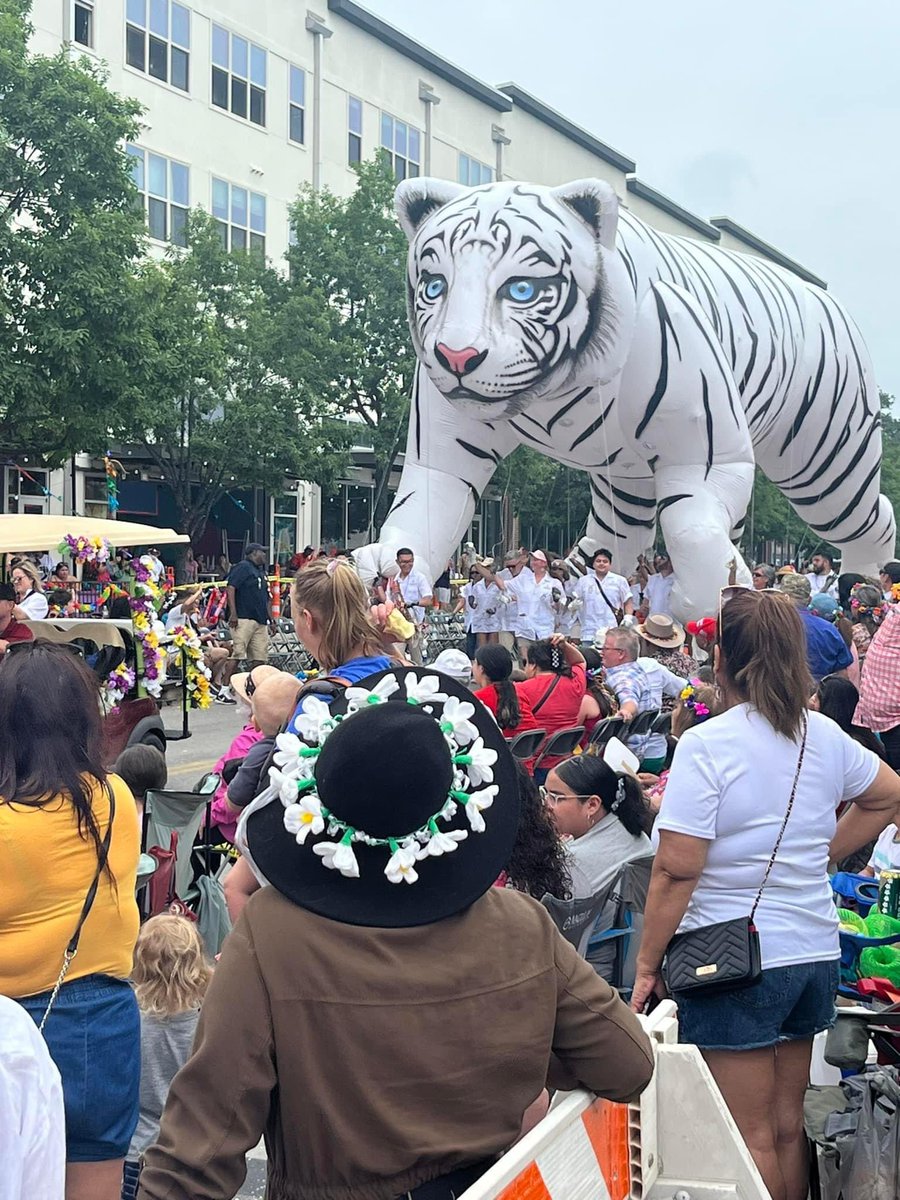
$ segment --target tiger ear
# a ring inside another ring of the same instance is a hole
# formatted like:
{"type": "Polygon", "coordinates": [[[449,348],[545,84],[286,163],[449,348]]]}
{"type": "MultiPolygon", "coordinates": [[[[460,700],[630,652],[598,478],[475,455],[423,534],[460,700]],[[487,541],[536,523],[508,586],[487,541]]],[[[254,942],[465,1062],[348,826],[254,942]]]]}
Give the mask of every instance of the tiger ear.
{"type": "Polygon", "coordinates": [[[398,186],[395,193],[395,207],[399,221],[408,239],[412,241],[424,220],[436,210],[453,200],[468,190],[464,186],[436,178],[424,177],[404,180],[398,186]]]}
{"type": "Polygon", "coordinates": [[[619,202],[615,191],[609,183],[598,179],[582,179],[551,189],[550,194],[556,199],[570,208],[587,224],[603,246],[611,250],[615,248],[615,243],[619,202]]]}

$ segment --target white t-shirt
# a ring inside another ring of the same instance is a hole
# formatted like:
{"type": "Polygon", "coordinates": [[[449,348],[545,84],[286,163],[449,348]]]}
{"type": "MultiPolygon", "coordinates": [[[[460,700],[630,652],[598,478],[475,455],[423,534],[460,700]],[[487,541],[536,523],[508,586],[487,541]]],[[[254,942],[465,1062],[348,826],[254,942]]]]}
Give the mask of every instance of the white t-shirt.
{"type": "Polygon", "coordinates": [[[672,616],[670,607],[671,595],[675,580],[675,574],[663,575],[658,573],[649,576],[644,591],[645,598],[649,605],[649,615],[663,615],[672,616]]]}
{"type": "Polygon", "coordinates": [[[413,620],[420,625],[424,620],[426,610],[417,602],[433,595],[433,587],[428,582],[423,573],[413,568],[405,578],[399,573],[397,579],[401,594],[413,620]]]}
{"type": "Polygon", "coordinates": [[[502,617],[501,628],[522,637],[531,638],[533,634],[529,633],[530,625],[529,611],[535,583],[533,572],[526,566],[514,577],[506,569],[498,576],[504,579],[506,594],[513,597],[512,603],[506,606],[506,610],[502,617]]]}
{"type": "Polygon", "coordinates": [[[516,632],[521,636],[534,640],[549,638],[554,632],[556,627],[557,607],[563,596],[563,584],[546,573],[539,583],[532,574],[530,589],[525,594],[519,608],[519,621],[516,632]],[[559,597],[559,601],[554,601],[554,593],[559,597]]]}
{"type": "Polygon", "coordinates": [[[821,575],[817,575],[813,573],[809,573],[805,576],[810,583],[812,595],[824,594],[838,600],[838,594],[837,575],[833,572],[821,575]]]}
{"type": "Polygon", "coordinates": [[[588,642],[593,640],[598,630],[616,626],[615,609],[622,608],[632,597],[630,585],[623,576],[610,572],[600,581],[595,572],[591,570],[577,582],[574,590],[575,594],[582,602],[581,619],[582,641],[588,642]]]}
{"type": "Polygon", "coordinates": [[[59,1200],[65,1189],[65,1118],[60,1075],[33,1020],[18,1003],[0,996],[0,1165],[0,1200],[59,1200]]]}
{"type": "Polygon", "coordinates": [[[45,592],[32,591],[23,599],[16,602],[29,620],[41,620],[47,617],[49,610],[49,603],[45,592]]]}
{"type": "MultiPolygon", "coordinates": [[[[655,828],[693,836],[709,842],[707,859],[679,931],[746,916],[750,913],[785,815],[797,766],[800,745],[780,735],[746,703],[686,732],[679,741],[655,828]]],[[[838,924],[827,874],[829,844],[834,834],[838,805],[863,793],[874,782],[881,760],[844,733],[833,721],[817,712],[809,712],[806,750],[792,813],[756,915],[764,968],[839,958],[838,924]]]]}
{"type": "Polygon", "coordinates": [[[897,825],[892,823],[883,830],[877,841],[868,865],[873,869],[876,880],[883,871],[900,871],[900,841],[896,840],[900,836],[897,825]]]}

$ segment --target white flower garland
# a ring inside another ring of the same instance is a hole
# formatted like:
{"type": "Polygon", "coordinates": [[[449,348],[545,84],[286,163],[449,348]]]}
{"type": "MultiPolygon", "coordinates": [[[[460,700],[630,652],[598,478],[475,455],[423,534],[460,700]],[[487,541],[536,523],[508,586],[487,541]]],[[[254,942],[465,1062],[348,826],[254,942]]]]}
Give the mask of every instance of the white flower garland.
{"type": "Polygon", "coordinates": [[[416,830],[394,836],[377,838],[343,821],[321,803],[316,789],[315,762],[328,736],[339,724],[367,706],[386,703],[401,688],[395,674],[387,674],[372,690],[354,686],[346,689],[347,714],[333,716],[329,705],[313,696],[305,697],[303,710],[293,723],[299,734],[283,733],[276,738],[275,766],[270,769],[270,779],[284,806],[284,827],[302,846],[308,837],[325,833],[340,840],[317,843],[312,849],[325,866],[349,878],[359,878],[359,864],[353,849],[354,843],[388,847],[391,853],[383,872],[390,882],[413,884],[418,880],[417,864],[453,851],[472,833],[485,831],[484,811],[490,808],[499,789],[493,782],[493,769],[498,753],[485,745],[473,721],[474,704],[442,693],[438,676],[406,675],[403,680],[407,703],[423,707],[423,711],[433,715],[431,703],[443,702],[442,716],[435,717],[445,738],[454,768],[451,787],[444,806],[416,830]],[[451,821],[462,803],[470,826],[468,830],[440,830],[437,821],[451,821]]]}

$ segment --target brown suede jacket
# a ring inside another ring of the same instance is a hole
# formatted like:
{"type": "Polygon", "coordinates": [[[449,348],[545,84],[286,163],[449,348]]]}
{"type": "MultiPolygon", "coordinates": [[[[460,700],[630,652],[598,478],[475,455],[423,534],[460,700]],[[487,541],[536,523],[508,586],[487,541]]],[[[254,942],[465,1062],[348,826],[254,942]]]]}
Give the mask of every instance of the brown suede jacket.
{"type": "Polygon", "coordinates": [[[463,913],[431,925],[393,930],[351,926],[321,918],[294,905],[270,887],[253,896],[225,947],[202,1010],[193,1056],[173,1081],[157,1144],[148,1150],[138,1200],[231,1200],[245,1178],[245,1153],[265,1135],[269,1164],[268,1200],[389,1200],[429,1179],[503,1152],[519,1133],[522,1115],[548,1081],[556,1088],[582,1086],[615,1101],[631,1101],[646,1087],[654,1070],[651,1045],[636,1019],[613,991],[557,932],[543,906],[512,890],[492,889],[463,913]]]}

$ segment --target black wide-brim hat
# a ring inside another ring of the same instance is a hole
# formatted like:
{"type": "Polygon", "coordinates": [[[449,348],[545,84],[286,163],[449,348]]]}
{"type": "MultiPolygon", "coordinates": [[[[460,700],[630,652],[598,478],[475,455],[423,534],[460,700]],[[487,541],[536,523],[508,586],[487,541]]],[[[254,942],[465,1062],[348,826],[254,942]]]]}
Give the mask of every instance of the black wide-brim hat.
{"type": "Polygon", "coordinates": [[[348,695],[340,692],[331,703],[331,713],[344,719],[328,736],[316,760],[315,775],[318,799],[335,817],[374,838],[403,838],[419,829],[447,803],[453,783],[452,751],[439,724],[446,702],[427,697],[415,705],[407,697],[406,680],[437,679],[439,692],[474,709],[469,719],[485,747],[496,752],[492,783],[498,787],[490,807],[483,811],[484,831],[474,832],[461,802],[452,816],[436,823],[440,833],[467,832],[452,852],[425,857],[415,864],[416,883],[392,883],[384,873],[392,848],[355,841],[352,846],[359,868],[359,877],[348,877],[326,866],[313,847],[341,841],[342,830],[309,834],[301,845],[285,826],[285,804],[279,796],[247,816],[245,834],[249,855],[260,875],[288,899],[311,912],[346,924],[386,928],[428,925],[463,911],[489,890],[509,862],[518,828],[520,807],[517,772],[506,742],[491,713],[467,689],[448,676],[426,668],[397,667],[371,675],[353,686],[371,691],[392,676],[399,686],[386,702],[366,704],[348,716],[348,695]]]}

